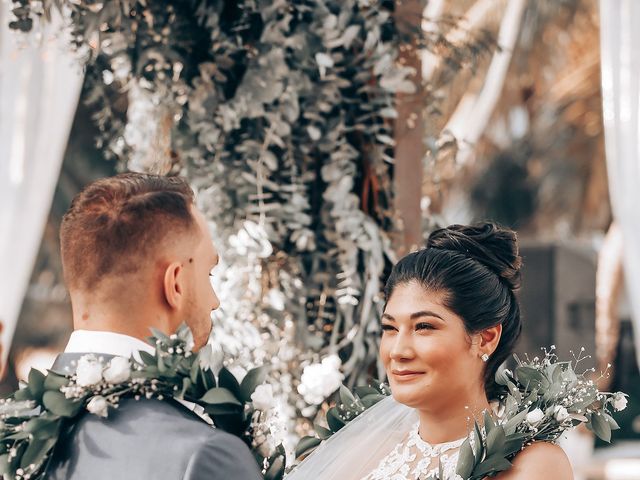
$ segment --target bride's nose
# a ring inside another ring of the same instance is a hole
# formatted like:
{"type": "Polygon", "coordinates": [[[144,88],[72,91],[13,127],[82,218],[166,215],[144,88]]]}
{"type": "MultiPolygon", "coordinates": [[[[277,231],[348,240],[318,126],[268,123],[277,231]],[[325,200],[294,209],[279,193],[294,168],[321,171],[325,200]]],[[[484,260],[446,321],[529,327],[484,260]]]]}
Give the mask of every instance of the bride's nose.
{"type": "Polygon", "coordinates": [[[414,354],[412,343],[412,336],[408,333],[403,332],[399,332],[395,337],[389,353],[392,360],[396,360],[409,359],[413,358],[414,354]]]}

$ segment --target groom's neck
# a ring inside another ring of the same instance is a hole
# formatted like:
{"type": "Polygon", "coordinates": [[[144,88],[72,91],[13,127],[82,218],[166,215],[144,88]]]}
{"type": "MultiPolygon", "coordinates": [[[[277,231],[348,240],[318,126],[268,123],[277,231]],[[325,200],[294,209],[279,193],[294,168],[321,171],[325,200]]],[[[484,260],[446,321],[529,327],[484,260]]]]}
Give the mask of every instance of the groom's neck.
{"type": "Polygon", "coordinates": [[[145,341],[151,334],[151,327],[168,334],[173,333],[171,321],[164,313],[153,308],[145,308],[142,302],[136,305],[128,305],[124,302],[119,305],[116,300],[108,305],[97,303],[91,303],[72,298],[73,318],[74,330],[104,331],[124,334],[145,341]]]}

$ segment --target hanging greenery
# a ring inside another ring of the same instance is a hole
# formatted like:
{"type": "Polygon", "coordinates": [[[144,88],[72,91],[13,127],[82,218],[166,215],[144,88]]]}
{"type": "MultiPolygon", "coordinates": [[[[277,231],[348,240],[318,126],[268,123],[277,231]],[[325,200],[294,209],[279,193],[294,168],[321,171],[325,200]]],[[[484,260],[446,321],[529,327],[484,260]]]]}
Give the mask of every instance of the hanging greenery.
{"type": "MultiPolygon", "coordinates": [[[[62,14],[71,42],[86,67],[85,100],[96,107],[95,119],[102,133],[98,141],[105,154],[129,169],[186,175],[199,194],[199,205],[214,225],[214,239],[224,261],[216,279],[223,306],[216,320],[214,341],[236,358],[235,373],[268,360],[273,364],[273,383],[287,417],[314,417],[320,404],[345,380],[349,386],[368,376],[383,376],[376,368],[378,322],[381,306],[381,277],[394,259],[390,238],[395,229],[392,191],[395,97],[423,89],[412,80],[415,70],[399,61],[399,48],[411,39],[401,37],[394,21],[395,2],[386,0],[187,0],[164,2],[145,0],[117,0],[106,2],[89,0],[45,1],[14,0],[12,29],[28,32],[57,12],[62,14]],[[128,99],[126,119],[113,107],[117,92],[126,92],[128,99]]],[[[455,46],[435,31],[422,38],[419,18],[410,30],[415,47],[433,49],[437,43],[452,72],[468,64],[489,42],[486,35],[455,46]]]]}

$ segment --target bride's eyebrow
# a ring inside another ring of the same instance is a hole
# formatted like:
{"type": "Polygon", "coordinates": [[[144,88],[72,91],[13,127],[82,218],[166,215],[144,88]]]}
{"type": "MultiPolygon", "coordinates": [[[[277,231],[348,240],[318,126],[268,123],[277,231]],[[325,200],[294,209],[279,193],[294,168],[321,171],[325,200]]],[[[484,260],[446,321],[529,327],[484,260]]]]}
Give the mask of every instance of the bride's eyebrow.
{"type": "Polygon", "coordinates": [[[430,311],[420,311],[410,314],[410,319],[414,320],[423,317],[432,317],[437,318],[443,321],[446,321],[440,315],[434,312],[430,311]]]}
{"type": "MultiPolygon", "coordinates": [[[[421,311],[415,312],[410,315],[410,320],[415,320],[424,317],[430,317],[437,318],[444,322],[445,322],[444,318],[438,314],[434,312],[426,310],[427,311],[421,311]]],[[[397,320],[394,317],[387,313],[383,313],[381,318],[394,322],[397,320]]]]}

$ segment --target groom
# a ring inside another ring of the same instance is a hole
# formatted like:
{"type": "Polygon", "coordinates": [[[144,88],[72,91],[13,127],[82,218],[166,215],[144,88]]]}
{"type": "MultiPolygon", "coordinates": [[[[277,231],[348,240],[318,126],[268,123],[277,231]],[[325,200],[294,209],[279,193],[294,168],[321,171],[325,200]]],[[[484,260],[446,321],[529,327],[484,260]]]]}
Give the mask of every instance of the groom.
{"type": "MultiPolygon", "coordinates": [[[[153,328],[172,334],[182,322],[186,322],[193,334],[195,350],[206,344],[211,328],[210,313],[220,305],[210,282],[211,271],[218,261],[204,217],[194,206],[192,189],[181,179],[130,173],[96,181],[75,197],[62,222],[60,235],[64,276],[70,294],[73,312],[74,330],[64,353],[57,358],[52,370],[69,374],[82,354],[96,353],[108,359],[114,356],[135,356],[140,349],[153,353],[153,347],[143,341],[153,328]]],[[[61,440],[53,455],[47,479],[131,479],[240,480],[261,478],[257,465],[249,450],[240,439],[210,425],[211,421],[198,406],[186,402],[124,399],[118,410],[112,410],[106,420],[90,414],[81,417],[71,435],[61,440]]]]}

